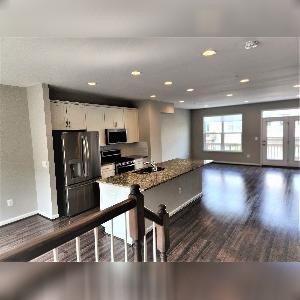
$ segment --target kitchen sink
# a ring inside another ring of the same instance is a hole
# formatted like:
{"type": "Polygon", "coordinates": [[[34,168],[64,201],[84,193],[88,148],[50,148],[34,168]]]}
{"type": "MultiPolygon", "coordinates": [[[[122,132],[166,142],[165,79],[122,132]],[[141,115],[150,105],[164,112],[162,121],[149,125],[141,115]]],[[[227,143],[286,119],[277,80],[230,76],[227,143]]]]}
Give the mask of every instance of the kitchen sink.
{"type": "Polygon", "coordinates": [[[133,172],[133,173],[140,174],[144,174],[155,173],[161,171],[162,171],[166,168],[161,167],[157,167],[157,171],[155,171],[154,172],[153,167],[145,167],[147,168],[143,168],[133,172]]]}

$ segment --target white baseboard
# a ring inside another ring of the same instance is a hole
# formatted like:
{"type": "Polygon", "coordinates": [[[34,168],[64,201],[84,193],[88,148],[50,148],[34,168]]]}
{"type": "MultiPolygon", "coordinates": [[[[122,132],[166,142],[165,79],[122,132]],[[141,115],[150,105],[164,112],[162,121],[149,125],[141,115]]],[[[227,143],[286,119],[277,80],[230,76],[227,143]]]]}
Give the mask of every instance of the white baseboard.
{"type": "Polygon", "coordinates": [[[190,199],[185,202],[181,205],[169,213],[170,217],[171,216],[175,214],[183,209],[191,203],[197,199],[202,196],[202,192],[200,192],[200,193],[194,196],[190,199]]]}
{"type": "MultiPolygon", "coordinates": [[[[194,201],[198,199],[200,196],[201,198],[203,193],[202,192],[194,196],[190,199],[185,202],[181,205],[169,213],[170,216],[172,216],[180,211],[190,204],[194,201]]],[[[149,226],[151,227],[146,228],[145,232],[146,232],[147,235],[151,230],[152,232],[152,226],[149,226]]]]}
{"type": "Polygon", "coordinates": [[[0,221],[0,227],[6,225],[20,220],[23,219],[30,217],[34,215],[38,214],[38,211],[34,211],[32,212],[31,212],[17,216],[17,217],[12,218],[2,221],[0,221]]]}
{"type": "Polygon", "coordinates": [[[239,162],[225,161],[212,161],[215,163],[230,164],[245,165],[260,166],[262,165],[257,163],[239,162]]]}
{"type": "Polygon", "coordinates": [[[48,219],[53,220],[59,217],[59,214],[52,215],[50,216],[40,212],[41,211],[35,211],[31,212],[24,214],[2,221],[0,221],[0,227],[6,225],[16,222],[21,220],[38,214],[48,219]]]}
{"type": "Polygon", "coordinates": [[[48,219],[53,220],[59,217],[59,214],[51,215],[46,214],[40,211],[38,211],[38,214],[48,219]]]}

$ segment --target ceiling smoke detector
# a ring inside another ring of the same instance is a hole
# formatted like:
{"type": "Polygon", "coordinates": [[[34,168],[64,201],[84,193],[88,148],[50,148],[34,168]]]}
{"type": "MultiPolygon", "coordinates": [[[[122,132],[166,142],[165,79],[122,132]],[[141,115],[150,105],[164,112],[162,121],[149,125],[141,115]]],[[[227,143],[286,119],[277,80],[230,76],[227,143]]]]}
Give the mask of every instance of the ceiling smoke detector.
{"type": "Polygon", "coordinates": [[[260,44],[259,41],[247,41],[245,44],[245,49],[247,50],[256,48],[260,44]]]}

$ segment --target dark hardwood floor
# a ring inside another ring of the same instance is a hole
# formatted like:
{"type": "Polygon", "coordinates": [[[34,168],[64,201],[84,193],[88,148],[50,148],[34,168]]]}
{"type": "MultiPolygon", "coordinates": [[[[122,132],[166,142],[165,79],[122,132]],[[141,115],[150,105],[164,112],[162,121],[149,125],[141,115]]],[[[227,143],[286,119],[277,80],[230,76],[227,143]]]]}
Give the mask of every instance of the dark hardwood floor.
{"type": "MultiPolygon", "coordinates": [[[[170,233],[171,237],[171,246],[168,257],[168,261],[210,261],[214,262],[275,261],[300,261],[300,170],[294,169],[213,164],[203,168],[203,197],[194,202],[171,219],[170,233]]],[[[83,216],[72,219],[61,219],[50,221],[39,216],[35,216],[0,228],[0,253],[5,251],[44,233],[49,232],[66,225],[83,216]]],[[[93,233],[89,232],[82,237],[81,242],[83,261],[94,261],[94,244],[93,233]]],[[[59,261],[75,261],[75,240],[59,247],[59,261]]],[[[100,261],[108,261],[110,257],[110,236],[102,233],[99,235],[100,261]]],[[[124,252],[123,241],[115,238],[115,247],[116,261],[124,260],[124,252]]],[[[36,260],[38,261],[52,261],[52,254],[48,253],[36,260]]],[[[149,259],[152,259],[151,246],[151,234],[148,239],[148,247],[149,259]]],[[[132,251],[129,246],[129,255],[132,260],[132,251]]]]}

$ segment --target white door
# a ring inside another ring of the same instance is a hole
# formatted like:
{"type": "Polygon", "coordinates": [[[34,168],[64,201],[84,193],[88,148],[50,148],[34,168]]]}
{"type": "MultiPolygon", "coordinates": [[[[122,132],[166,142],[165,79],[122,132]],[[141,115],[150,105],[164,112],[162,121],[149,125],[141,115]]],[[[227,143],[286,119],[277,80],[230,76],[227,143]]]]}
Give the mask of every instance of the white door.
{"type": "Polygon", "coordinates": [[[264,165],[285,166],[299,166],[299,117],[274,117],[263,119],[262,124],[262,161],[264,165]]]}
{"type": "Polygon", "coordinates": [[[136,109],[129,109],[125,108],[124,111],[124,116],[125,128],[127,131],[127,142],[130,143],[138,142],[139,140],[139,136],[138,117],[138,110],[136,109]]]}

